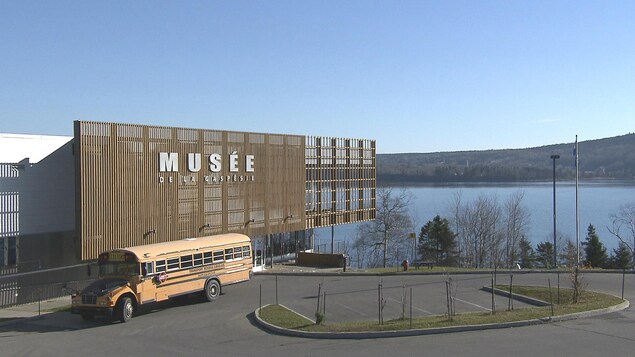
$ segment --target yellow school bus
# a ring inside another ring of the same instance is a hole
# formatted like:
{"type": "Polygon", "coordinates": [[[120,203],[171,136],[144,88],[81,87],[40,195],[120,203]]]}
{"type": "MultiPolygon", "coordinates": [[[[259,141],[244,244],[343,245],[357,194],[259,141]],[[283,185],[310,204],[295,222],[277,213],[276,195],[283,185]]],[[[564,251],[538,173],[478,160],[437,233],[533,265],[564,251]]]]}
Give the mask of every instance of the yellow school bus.
{"type": "Polygon", "coordinates": [[[98,256],[99,279],[82,291],[72,294],[71,313],[80,314],[84,320],[92,320],[96,316],[105,316],[109,319],[115,318],[123,322],[130,320],[139,305],[167,300],[171,298],[196,292],[203,292],[208,301],[213,301],[220,295],[222,286],[249,280],[253,272],[251,242],[249,236],[231,233],[212,236],[193,238],[176,241],[137,246],[109,251],[102,253],[98,256]]]}

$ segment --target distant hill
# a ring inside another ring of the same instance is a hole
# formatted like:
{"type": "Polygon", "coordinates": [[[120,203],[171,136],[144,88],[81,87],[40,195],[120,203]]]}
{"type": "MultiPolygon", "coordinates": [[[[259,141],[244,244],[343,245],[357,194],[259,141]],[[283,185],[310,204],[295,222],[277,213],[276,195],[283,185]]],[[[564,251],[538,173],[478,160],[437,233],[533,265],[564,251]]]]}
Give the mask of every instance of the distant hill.
{"type": "MultiPolygon", "coordinates": [[[[566,143],[532,148],[477,151],[428,153],[377,154],[377,174],[378,184],[461,182],[515,182],[552,180],[552,155],[560,155],[560,159],[556,160],[556,175],[559,180],[576,178],[573,151],[574,143],[566,143]]],[[[579,178],[584,179],[611,179],[631,181],[635,179],[635,133],[602,139],[579,142],[579,178]]]]}

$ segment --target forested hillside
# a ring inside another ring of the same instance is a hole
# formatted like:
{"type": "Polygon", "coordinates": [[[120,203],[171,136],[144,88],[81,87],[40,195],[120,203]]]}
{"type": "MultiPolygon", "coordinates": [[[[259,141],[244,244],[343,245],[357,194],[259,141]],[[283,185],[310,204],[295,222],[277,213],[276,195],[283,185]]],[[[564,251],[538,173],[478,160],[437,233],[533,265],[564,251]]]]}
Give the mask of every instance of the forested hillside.
{"type": "MultiPolygon", "coordinates": [[[[573,151],[574,143],[567,143],[524,149],[492,150],[480,151],[425,153],[379,154],[377,158],[377,176],[379,184],[406,183],[467,182],[508,182],[552,180],[552,163],[551,155],[560,155],[560,159],[556,160],[556,174],[558,179],[575,179],[575,169],[573,151]]],[[[635,179],[635,134],[628,134],[623,136],[579,142],[580,179],[608,179],[631,180],[635,179]]]]}

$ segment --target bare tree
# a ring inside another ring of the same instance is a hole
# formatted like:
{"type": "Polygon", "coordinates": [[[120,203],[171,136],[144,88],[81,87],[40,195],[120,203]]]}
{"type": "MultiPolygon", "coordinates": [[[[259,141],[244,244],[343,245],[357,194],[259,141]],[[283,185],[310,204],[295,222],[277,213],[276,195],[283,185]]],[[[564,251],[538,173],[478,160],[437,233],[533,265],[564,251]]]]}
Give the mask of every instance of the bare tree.
{"type": "Polygon", "coordinates": [[[630,203],[632,204],[623,205],[617,214],[611,215],[612,223],[612,227],[607,227],[607,230],[629,249],[633,256],[633,261],[635,264],[635,203],[630,203]]]}
{"type": "Polygon", "coordinates": [[[465,238],[464,225],[460,223],[462,220],[461,216],[462,212],[462,193],[459,191],[458,193],[454,193],[450,209],[451,213],[452,220],[451,221],[454,226],[454,230],[457,237],[458,262],[458,266],[462,267],[464,263],[464,256],[466,255],[465,238]]]}
{"type": "Polygon", "coordinates": [[[495,268],[503,266],[511,267],[518,258],[520,249],[520,239],[526,235],[530,220],[530,216],[522,204],[524,193],[520,191],[507,198],[509,199],[501,206],[496,196],[489,197],[482,195],[472,202],[464,203],[460,194],[455,195],[451,204],[452,218],[460,254],[461,263],[465,266],[471,266],[476,268],[489,266],[495,268]]]}
{"type": "Polygon", "coordinates": [[[403,188],[396,193],[392,188],[379,188],[377,192],[377,215],[374,221],[363,224],[358,227],[358,236],[354,244],[355,249],[359,252],[363,252],[366,265],[370,267],[396,265],[409,256],[412,249],[411,241],[408,235],[413,229],[413,225],[408,213],[408,209],[412,201],[412,194],[403,188]]]}
{"type": "Polygon", "coordinates": [[[497,230],[501,213],[500,208],[495,198],[489,197],[482,195],[477,198],[472,207],[471,212],[473,235],[475,239],[476,268],[483,267],[487,265],[496,267],[500,261],[501,251],[502,236],[497,230]]]}
{"type": "Polygon", "coordinates": [[[506,268],[511,268],[518,259],[519,253],[519,243],[522,237],[526,235],[527,230],[530,223],[530,215],[522,204],[524,193],[523,191],[518,191],[512,195],[504,202],[504,216],[503,220],[505,232],[506,268]]]}

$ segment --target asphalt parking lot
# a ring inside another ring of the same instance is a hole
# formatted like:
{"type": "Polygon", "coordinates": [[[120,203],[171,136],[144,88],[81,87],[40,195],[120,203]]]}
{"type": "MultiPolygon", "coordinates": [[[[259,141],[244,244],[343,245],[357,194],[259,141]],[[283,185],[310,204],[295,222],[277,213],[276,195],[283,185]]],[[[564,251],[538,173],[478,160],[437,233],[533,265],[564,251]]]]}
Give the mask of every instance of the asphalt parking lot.
{"type": "MultiPolygon", "coordinates": [[[[262,304],[275,303],[275,275],[257,275],[249,282],[227,287],[218,301],[207,303],[195,299],[156,307],[137,316],[128,323],[85,322],[78,316],[63,312],[21,320],[14,324],[0,326],[1,356],[43,356],[60,355],[71,356],[103,354],[175,356],[180,355],[220,355],[241,356],[267,354],[314,356],[375,356],[399,353],[407,355],[505,355],[524,356],[547,355],[565,355],[588,356],[601,354],[617,356],[633,355],[635,348],[635,313],[632,308],[600,317],[534,326],[496,330],[465,332],[443,335],[390,338],[371,340],[319,340],[281,336],[268,333],[255,324],[251,313],[260,305],[262,288],[262,304]]],[[[326,315],[328,320],[349,319],[377,319],[377,285],[382,282],[387,300],[385,320],[401,315],[400,298],[404,283],[413,288],[413,310],[422,315],[445,310],[445,276],[432,275],[412,276],[381,276],[278,276],[278,301],[311,317],[316,308],[318,284],[322,283],[327,295],[326,315]]],[[[491,303],[491,296],[477,289],[491,280],[489,275],[453,276],[457,283],[457,297],[467,302],[457,305],[457,311],[485,311],[491,303]]],[[[588,274],[585,278],[589,282],[588,289],[621,295],[621,274],[588,274]]],[[[514,282],[518,284],[546,285],[547,279],[556,280],[555,273],[514,275],[514,282]]],[[[635,275],[627,275],[625,298],[635,299],[635,275]]],[[[497,306],[507,308],[507,299],[497,299],[497,306]]],[[[504,277],[500,274],[499,281],[505,283],[504,277]]],[[[564,286],[566,277],[560,276],[564,286]]]]}
{"type": "MultiPolygon", "coordinates": [[[[321,308],[325,310],[327,320],[333,322],[372,320],[379,318],[380,284],[384,303],[383,320],[398,319],[404,314],[407,318],[410,313],[410,294],[412,289],[412,317],[438,315],[447,313],[446,275],[408,275],[384,277],[374,276],[287,276],[281,275],[277,277],[278,293],[278,302],[308,317],[313,318],[318,303],[317,294],[322,292],[321,308]]],[[[480,290],[482,286],[491,284],[491,277],[480,275],[458,275],[452,277],[453,293],[456,313],[473,312],[492,312],[492,295],[480,290]]],[[[263,304],[276,304],[276,276],[261,276],[256,282],[262,286],[263,304]]],[[[507,309],[509,305],[509,298],[495,296],[495,309],[507,309]]],[[[500,275],[496,283],[509,283],[509,277],[500,275]]],[[[514,308],[521,308],[529,305],[517,301],[513,302],[514,308]]]]}

